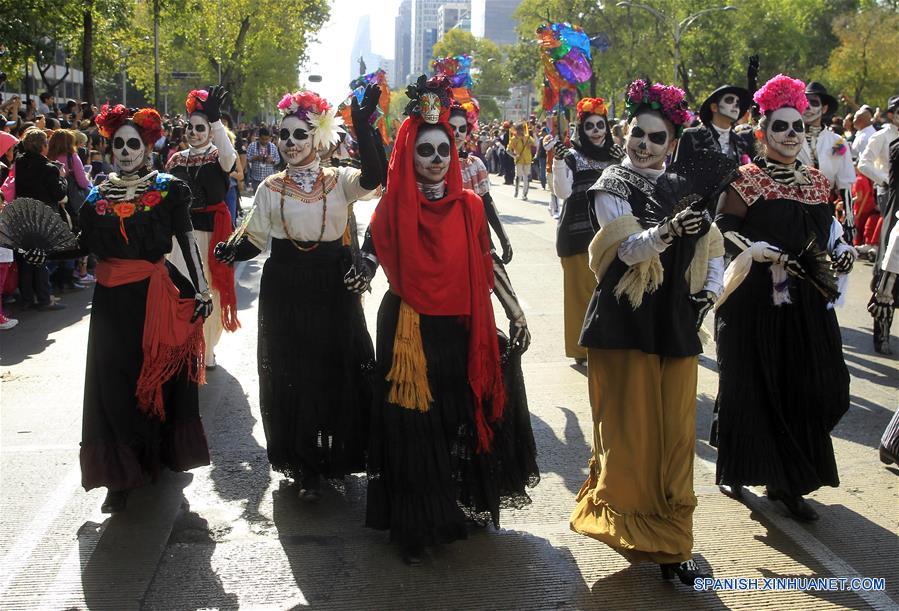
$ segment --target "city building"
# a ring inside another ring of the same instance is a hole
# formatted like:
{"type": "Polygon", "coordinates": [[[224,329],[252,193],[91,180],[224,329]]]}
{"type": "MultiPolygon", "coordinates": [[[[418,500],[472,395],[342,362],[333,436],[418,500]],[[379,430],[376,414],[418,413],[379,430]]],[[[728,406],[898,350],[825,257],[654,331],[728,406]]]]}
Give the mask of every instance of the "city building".
{"type": "Polygon", "coordinates": [[[515,28],[516,22],[512,17],[522,0],[471,0],[471,33],[478,38],[486,38],[494,42],[498,45],[517,43],[518,35],[515,28]]]}
{"type": "Polygon", "coordinates": [[[469,31],[471,26],[470,14],[471,6],[471,1],[463,2],[445,2],[438,7],[437,18],[437,23],[438,39],[440,38],[450,30],[457,27],[464,30],[469,31]]]}
{"type": "Polygon", "coordinates": [[[394,70],[387,73],[393,88],[402,88],[408,83],[411,70],[411,10],[412,0],[402,0],[395,21],[394,60],[394,70]]]}
{"type": "Polygon", "coordinates": [[[411,7],[411,49],[410,76],[412,77],[429,72],[433,46],[437,39],[437,18],[438,8],[445,3],[440,0],[412,0],[411,7]]]}

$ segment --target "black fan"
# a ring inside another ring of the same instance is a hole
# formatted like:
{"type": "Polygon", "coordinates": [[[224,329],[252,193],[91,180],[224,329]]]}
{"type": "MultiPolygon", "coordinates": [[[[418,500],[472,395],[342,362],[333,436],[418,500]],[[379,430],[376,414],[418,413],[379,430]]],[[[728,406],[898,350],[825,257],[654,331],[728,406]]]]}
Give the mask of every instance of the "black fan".
{"type": "Polygon", "coordinates": [[[29,250],[38,249],[50,252],[73,250],[78,248],[77,238],[59,214],[46,204],[38,200],[22,197],[14,200],[0,211],[0,246],[14,249],[29,250]]]}
{"type": "Polygon", "coordinates": [[[806,279],[821,293],[828,302],[834,302],[840,295],[835,277],[825,251],[820,248],[814,235],[810,235],[803,250],[796,258],[806,275],[806,279]]]}
{"type": "Polygon", "coordinates": [[[676,174],[686,180],[686,189],[679,200],[688,202],[696,210],[706,209],[712,215],[718,198],[728,185],[738,178],[738,162],[715,150],[707,149],[698,149],[688,157],[681,157],[669,166],[668,171],[676,174]]]}

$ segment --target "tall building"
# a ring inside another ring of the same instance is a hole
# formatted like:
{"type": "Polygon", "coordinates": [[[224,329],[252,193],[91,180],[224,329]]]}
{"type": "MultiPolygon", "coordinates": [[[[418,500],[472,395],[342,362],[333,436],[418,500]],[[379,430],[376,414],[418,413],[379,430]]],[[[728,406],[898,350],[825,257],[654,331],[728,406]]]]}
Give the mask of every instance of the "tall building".
{"type": "Polygon", "coordinates": [[[429,72],[433,45],[436,41],[437,23],[437,15],[438,9],[443,2],[439,0],[412,0],[411,21],[411,51],[410,76],[415,76],[429,72]]]}
{"type": "Polygon", "coordinates": [[[465,1],[463,2],[445,2],[439,6],[437,16],[437,25],[438,39],[440,38],[451,29],[455,27],[466,30],[470,30],[470,21],[471,1],[465,1]]]}
{"type": "Polygon", "coordinates": [[[522,0],[471,0],[471,33],[478,38],[487,38],[499,45],[517,43],[518,38],[513,17],[514,12],[522,0]]]}
{"type": "Polygon", "coordinates": [[[402,88],[408,83],[411,70],[411,22],[412,0],[402,0],[395,21],[394,62],[394,69],[387,74],[394,88],[402,88]]]}
{"type": "Polygon", "coordinates": [[[350,61],[350,78],[346,80],[348,84],[353,79],[360,75],[360,69],[367,73],[377,70],[379,68],[384,68],[386,61],[384,57],[378,54],[373,53],[371,49],[370,22],[370,15],[364,15],[359,18],[350,61]],[[360,57],[364,64],[364,68],[360,62],[360,57]]]}

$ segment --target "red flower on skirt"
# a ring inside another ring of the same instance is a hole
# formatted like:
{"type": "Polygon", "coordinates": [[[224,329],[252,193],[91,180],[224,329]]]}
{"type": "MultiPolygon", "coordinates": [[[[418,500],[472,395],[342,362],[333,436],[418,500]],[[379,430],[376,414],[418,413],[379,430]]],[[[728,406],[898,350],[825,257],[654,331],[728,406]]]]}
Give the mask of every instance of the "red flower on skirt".
{"type": "Polygon", "coordinates": [[[148,191],[141,197],[141,203],[146,206],[153,207],[160,203],[162,199],[161,194],[157,191],[148,191]]]}

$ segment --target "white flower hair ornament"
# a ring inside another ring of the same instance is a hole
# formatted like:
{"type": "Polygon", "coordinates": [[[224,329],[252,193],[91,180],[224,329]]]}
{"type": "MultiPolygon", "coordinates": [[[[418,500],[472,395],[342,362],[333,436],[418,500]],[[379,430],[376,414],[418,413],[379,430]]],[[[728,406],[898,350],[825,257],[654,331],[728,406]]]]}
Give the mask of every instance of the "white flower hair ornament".
{"type": "Polygon", "coordinates": [[[306,90],[302,90],[292,93],[285,94],[277,105],[280,112],[284,117],[293,115],[309,124],[314,148],[318,150],[325,150],[338,142],[340,134],[343,130],[343,119],[337,116],[337,110],[323,98],[314,92],[306,90]]]}

